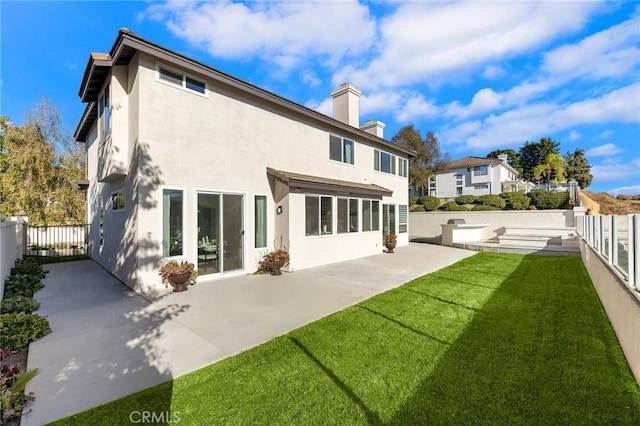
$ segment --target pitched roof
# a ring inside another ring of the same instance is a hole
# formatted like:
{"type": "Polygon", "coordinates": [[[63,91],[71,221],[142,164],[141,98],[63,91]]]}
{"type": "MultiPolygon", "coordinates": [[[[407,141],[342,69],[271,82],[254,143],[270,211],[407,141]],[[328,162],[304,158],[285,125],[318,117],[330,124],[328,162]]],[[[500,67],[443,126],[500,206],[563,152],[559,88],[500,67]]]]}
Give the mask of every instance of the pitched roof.
{"type": "Polygon", "coordinates": [[[516,173],[518,173],[512,166],[505,162],[497,158],[479,157],[472,156],[468,156],[460,159],[449,162],[444,164],[442,170],[447,171],[457,169],[466,168],[484,165],[502,164],[510,170],[516,173]]]}
{"type": "Polygon", "coordinates": [[[78,142],[85,142],[87,136],[96,117],[92,110],[111,67],[115,65],[127,65],[138,51],[146,53],[165,62],[206,77],[216,83],[233,89],[242,91],[247,96],[255,99],[262,103],[266,102],[313,123],[317,126],[339,132],[346,137],[351,137],[384,149],[414,157],[416,152],[344,123],[311,109],[232,76],[186,56],[168,49],[145,39],[125,28],[121,28],[109,54],[91,53],[83,77],[79,93],[80,99],[88,104],[75,132],[75,137],[78,142]]]}
{"type": "Polygon", "coordinates": [[[355,182],[339,180],[284,171],[266,167],[267,174],[277,178],[287,184],[289,188],[344,193],[347,195],[372,196],[379,197],[392,195],[393,191],[377,185],[355,182]]]}

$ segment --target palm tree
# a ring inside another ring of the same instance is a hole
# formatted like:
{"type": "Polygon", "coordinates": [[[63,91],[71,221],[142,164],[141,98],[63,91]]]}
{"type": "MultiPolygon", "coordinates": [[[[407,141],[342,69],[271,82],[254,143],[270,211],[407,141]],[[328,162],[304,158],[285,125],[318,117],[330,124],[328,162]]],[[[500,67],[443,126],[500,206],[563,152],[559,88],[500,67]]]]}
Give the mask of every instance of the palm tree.
{"type": "Polygon", "coordinates": [[[564,181],[565,169],[565,161],[564,157],[556,153],[552,153],[546,156],[546,163],[538,165],[534,169],[534,175],[539,181],[543,174],[547,177],[546,178],[548,189],[550,189],[551,173],[555,170],[555,180],[557,185],[558,180],[564,181]]]}

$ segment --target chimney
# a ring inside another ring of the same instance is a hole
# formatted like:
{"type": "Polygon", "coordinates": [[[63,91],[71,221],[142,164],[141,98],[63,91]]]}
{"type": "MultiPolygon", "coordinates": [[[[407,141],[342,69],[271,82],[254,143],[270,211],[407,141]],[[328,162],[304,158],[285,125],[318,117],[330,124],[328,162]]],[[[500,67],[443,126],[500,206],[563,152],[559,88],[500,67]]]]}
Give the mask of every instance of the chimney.
{"type": "Polygon", "coordinates": [[[368,120],[364,125],[359,128],[366,132],[374,135],[380,138],[384,138],[384,131],[385,125],[383,122],[371,120],[368,120]]]}
{"type": "Polygon", "coordinates": [[[506,163],[508,162],[508,155],[506,154],[500,154],[496,157],[500,160],[501,160],[506,163]]]}
{"type": "Polygon", "coordinates": [[[346,124],[359,128],[359,99],[361,92],[349,83],[344,83],[337,89],[332,92],[331,95],[333,99],[333,118],[346,124]]]}

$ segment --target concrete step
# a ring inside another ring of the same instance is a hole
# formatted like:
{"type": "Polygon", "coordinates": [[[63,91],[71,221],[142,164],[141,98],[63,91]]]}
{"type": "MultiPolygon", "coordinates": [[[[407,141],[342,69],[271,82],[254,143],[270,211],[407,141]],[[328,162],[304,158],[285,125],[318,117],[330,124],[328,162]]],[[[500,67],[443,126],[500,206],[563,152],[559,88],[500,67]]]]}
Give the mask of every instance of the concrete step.
{"type": "Polygon", "coordinates": [[[567,237],[575,235],[575,229],[571,227],[555,227],[533,226],[528,226],[524,225],[520,226],[506,226],[504,234],[509,235],[540,235],[545,236],[554,237],[559,235],[563,237],[567,237]]]}
{"type": "Polygon", "coordinates": [[[539,235],[521,234],[517,235],[513,234],[505,234],[498,237],[499,243],[515,246],[538,247],[542,248],[551,245],[562,246],[562,235],[556,235],[551,236],[547,235],[539,235]]]}

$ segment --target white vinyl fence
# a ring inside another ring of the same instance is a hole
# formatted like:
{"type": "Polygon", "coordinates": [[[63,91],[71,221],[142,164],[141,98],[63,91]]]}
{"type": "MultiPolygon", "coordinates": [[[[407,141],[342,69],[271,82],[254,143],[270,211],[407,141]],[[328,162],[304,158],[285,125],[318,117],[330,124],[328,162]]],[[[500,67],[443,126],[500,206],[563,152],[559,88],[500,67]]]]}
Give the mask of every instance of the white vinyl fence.
{"type": "Polygon", "coordinates": [[[640,292],[640,214],[622,216],[618,215],[606,215],[586,216],[579,218],[576,224],[577,231],[587,243],[607,261],[610,267],[622,274],[628,281],[630,287],[640,292]]]}
{"type": "Polygon", "coordinates": [[[14,266],[16,259],[22,258],[22,252],[18,253],[17,230],[19,227],[15,221],[2,221],[0,224],[0,299],[4,292],[4,282],[6,278],[10,273],[11,268],[14,266]]]}

